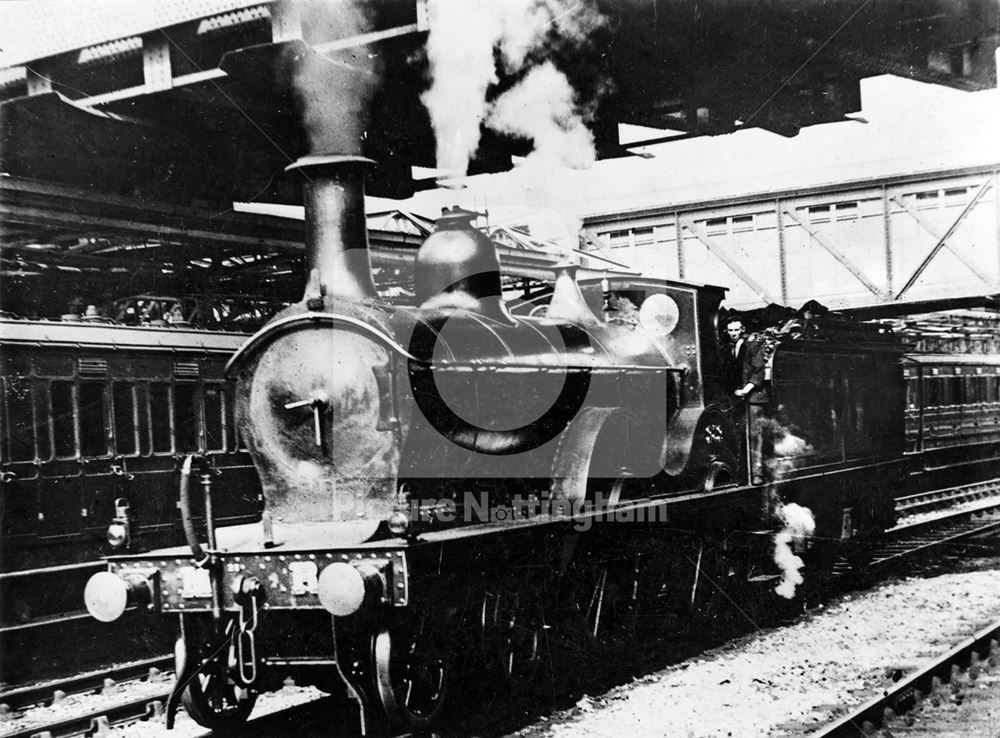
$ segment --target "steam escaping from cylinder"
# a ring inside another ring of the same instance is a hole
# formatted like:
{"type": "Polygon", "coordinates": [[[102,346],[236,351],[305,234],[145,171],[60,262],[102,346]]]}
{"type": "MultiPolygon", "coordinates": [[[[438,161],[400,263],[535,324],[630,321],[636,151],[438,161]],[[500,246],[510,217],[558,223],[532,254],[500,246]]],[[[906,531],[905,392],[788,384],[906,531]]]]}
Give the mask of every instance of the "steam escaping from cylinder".
{"type": "Polygon", "coordinates": [[[772,418],[762,418],[760,422],[760,431],[763,444],[771,446],[771,451],[767,456],[766,464],[768,468],[769,478],[773,484],[779,482],[791,471],[797,467],[799,460],[811,452],[812,448],[807,441],[794,433],[786,426],[772,418]]]}
{"type": "Polygon", "coordinates": [[[786,599],[794,598],[796,587],[804,581],[801,571],[804,565],[802,559],[794,553],[793,546],[800,545],[815,532],[815,521],[812,513],[809,509],[794,503],[788,503],[778,511],[785,527],[775,535],[774,561],[782,573],[782,578],[774,592],[786,599]]]}
{"type": "Polygon", "coordinates": [[[570,166],[587,166],[594,160],[593,139],[583,124],[593,112],[579,100],[565,74],[552,63],[551,53],[560,48],[582,49],[603,21],[592,2],[577,2],[571,6],[560,0],[430,0],[427,49],[432,85],[421,97],[430,115],[437,142],[437,167],[464,175],[478,147],[481,126],[532,140],[535,153],[570,166]],[[487,98],[491,87],[499,82],[499,70],[510,76],[524,76],[517,84],[491,103],[487,98]]]}
{"type": "Polygon", "coordinates": [[[790,599],[794,597],[797,586],[804,581],[801,571],[805,564],[794,551],[803,547],[806,539],[815,532],[815,520],[811,510],[795,503],[784,503],[776,492],[775,485],[797,466],[800,460],[812,451],[810,444],[774,418],[762,418],[760,422],[761,443],[770,448],[766,463],[771,484],[770,495],[772,503],[775,507],[774,514],[781,522],[784,527],[774,535],[774,561],[783,576],[774,591],[783,598],[790,599]]]}

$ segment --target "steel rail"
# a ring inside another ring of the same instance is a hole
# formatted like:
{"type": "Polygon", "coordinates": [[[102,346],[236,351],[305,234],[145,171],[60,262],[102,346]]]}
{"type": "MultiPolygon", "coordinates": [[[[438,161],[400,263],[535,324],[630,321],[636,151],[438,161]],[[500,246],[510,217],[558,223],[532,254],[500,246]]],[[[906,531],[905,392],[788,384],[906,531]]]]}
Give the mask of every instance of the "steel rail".
{"type": "Polygon", "coordinates": [[[91,693],[103,688],[107,685],[109,679],[119,682],[137,679],[145,675],[151,681],[156,669],[162,674],[173,667],[173,656],[159,656],[67,678],[48,681],[43,683],[0,692],[0,705],[6,705],[9,710],[15,711],[38,705],[49,705],[67,695],[91,693]]]}
{"type": "Polygon", "coordinates": [[[924,695],[931,694],[940,684],[950,681],[955,667],[964,669],[977,664],[988,656],[992,664],[1000,655],[1000,621],[997,621],[965,640],[924,668],[900,682],[891,690],[862,704],[849,714],[828,725],[819,731],[811,734],[812,738],[839,738],[843,736],[871,735],[885,721],[886,717],[906,712],[921,701],[924,695]]]}
{"type": "Polygon", "coordinates": [[[992,479],[986,481],[954,487],[928,491],[896,498],[896,507],[897,513],[913,514],[914,512],[939,508],[967,501],[973,501],[1000,493],[1000,479],[992,479]]]}
{"type": "MultiPolygon", "coordinates": [[[[105,736],[112,727],[148,720],[160,722],[170,690],[166,691],[114,705],[95,709],[87,713],[48,723],[40,723],[17,732],[3,733],[3,738],[73,738],[77,736],[105,736]]],[[[320,697],[284,708],[270,711],[247,722],[245,726],[246,735],[275,735],[287,729],[287,721],[324,710],[324,722],[329,725],[331,696],[325,695],[320,697]]],[[[199,735],[213,735],[207,728],[200,728],[199,735]]]]}
{"type": "Polygon", "coordinates": [[[976,513],[982,511],[969,511],[944,518],[938,518],[919,525],[911,526],[915,529],[910,535],[899,539],[878,549],[870,562],[870,566],[882,566],[928,549],[964,539],[979,534],[1000,531],[1000,504],[986,512],[991,513],[977,518],[976,513]]]}
{"type": "Polygon", "coordinates": [[[158,693],[111,706],[106,706],[78,715],[44,724],[37,724],[19,731],[4,734],[4,738],[68,738],[72,736],[95,735],[104,735],[114,725],[158,717],[163,711],[163,706],[170,694],[170,689],[158,693]]]}
{"type": "MultiPolygon", "coordinates": [[[[976,506],[953,511],[945,510],[936,515],[910,522],[905,522],[887,531],[885,540],[870,547],[865,568],[867,572],[882,567],[939,546],[978,535],[1000,531],[1000,496],[987,500],[980,501],[976,506]]],[[[833,576],[838,577],[856,572],[856,567],[843,558],[834,565],[833,576]]]]}

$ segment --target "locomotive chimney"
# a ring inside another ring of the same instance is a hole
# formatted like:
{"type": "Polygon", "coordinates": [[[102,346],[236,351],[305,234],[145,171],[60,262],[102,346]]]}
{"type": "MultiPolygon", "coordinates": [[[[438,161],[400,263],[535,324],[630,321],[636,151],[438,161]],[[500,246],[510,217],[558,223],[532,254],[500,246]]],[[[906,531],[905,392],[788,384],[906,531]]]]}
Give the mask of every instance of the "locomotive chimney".
{"type": "Polygon", "coordinates": [[[317,278],[320,295],[350,300],[362,300],[376,297],[371,268],[364,204],[364,168],[373,161],[364,157],[351,155],[324,155],[302,157],[285,170],[298,170],[304,178],[305,230],[311,274],[309,293],[317,278]]]}

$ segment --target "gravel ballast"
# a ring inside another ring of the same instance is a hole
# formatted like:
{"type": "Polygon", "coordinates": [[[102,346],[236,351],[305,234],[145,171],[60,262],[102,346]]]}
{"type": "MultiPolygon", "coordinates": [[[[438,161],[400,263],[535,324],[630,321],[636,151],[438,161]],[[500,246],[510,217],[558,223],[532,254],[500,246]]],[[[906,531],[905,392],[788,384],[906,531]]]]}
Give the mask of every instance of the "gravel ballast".
{"type": "Polygon", "coordinates": [[[866,592],[845,595],[788,626],[754,632],[709,653],[615,688],[600,697],[583,697],[574,708],[551,715],[547,721],[517,732],[521,738],[562,738],[566,736],[803,736],[845,713],[848,706],[860,704],[893,684],[890,677],[908,674],[1000,617],[1000,570],[992,569],[889,582],[866,592]]]}

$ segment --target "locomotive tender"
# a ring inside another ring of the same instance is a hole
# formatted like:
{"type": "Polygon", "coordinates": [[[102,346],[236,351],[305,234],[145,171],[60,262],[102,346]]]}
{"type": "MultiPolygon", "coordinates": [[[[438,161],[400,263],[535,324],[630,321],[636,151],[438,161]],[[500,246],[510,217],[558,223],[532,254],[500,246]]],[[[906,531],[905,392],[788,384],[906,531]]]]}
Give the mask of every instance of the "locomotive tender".
{"type": "Polygon", "coordinates": [[[180,701],[196,721],[210,728],[230,728],[247,719],[259,691],[280,687],[286,675],[356,699],[364,730],[425,728],[441,715],[452,677],[464,665],[484,663],[507,689],[530,683],[551,643],[580,641],[598,647],[628,632],[638,620],[668,622],[662,593],[673,585],[700,598],[706,541],[718,541],[735,562],[781,526],[781,506],[792,501],[814,512],[816,561],[826,541],[876,538],[893,520],[893,498],[904,480],[903,381],[894,337],[871,327],[819,320],[809,336],[779,341],[773,357],[772,478],[767,486],[747,484],[746,433],[724,376],[718,324],[723,288],[658,280],[616,278],[578,285],[572,265],[559,266],[546,316],[512,318],[501,301],[500,270],[494,248],[461,211],[447,213],[418,252],[415,268],[417,307],[394,305],[378,296],[371,279],[363,210],[363,159],[349,155],[302,159],[311,272],[302,300],[283,311],[241,347],[228,366],[237,383],[237,421],[260,476],[264,500],[261,521],[222,528],[208,513],[204,533],[195,524],[191,458],[181,471],[180,504],[188,546],[109,557],[109,570],[93,576],[84,595],[89,611],[110,622],[132,605],[178,619],[177,680],[167,709],[168,726],[180,701]],[[516,514],[530,500],[531,514],[516,514]]]}

